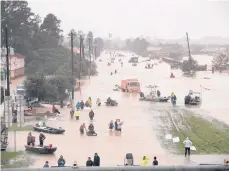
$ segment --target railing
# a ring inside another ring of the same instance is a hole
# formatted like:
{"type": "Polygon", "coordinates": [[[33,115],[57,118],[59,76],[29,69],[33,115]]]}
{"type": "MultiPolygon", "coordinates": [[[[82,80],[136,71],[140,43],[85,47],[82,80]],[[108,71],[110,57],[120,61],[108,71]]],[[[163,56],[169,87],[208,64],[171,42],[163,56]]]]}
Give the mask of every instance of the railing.
{"type": "Polygon", "coordinates": [[[2,171],[229,171],[229,166],[217,165],[207,165],[203,166],[199,165],[197,166],[160,166],[152,167],[154,166],[145,167],[147,166],[141,167],[137,166],[133,167],[121,166],[123,167],[76,167],[72,168],[70,167],[66,167],[46,168],[37,169],[33,168],[24,168],[6,169],[2,169],[2,171]]]}

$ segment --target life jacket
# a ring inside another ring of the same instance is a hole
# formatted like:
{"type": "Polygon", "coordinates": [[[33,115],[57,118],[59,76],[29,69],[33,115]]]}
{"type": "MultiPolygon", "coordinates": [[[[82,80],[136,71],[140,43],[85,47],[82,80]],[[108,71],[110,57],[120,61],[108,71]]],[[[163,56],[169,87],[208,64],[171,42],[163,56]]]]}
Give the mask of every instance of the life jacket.
{"type": "Polygon", "coordinates": [[[145,160],[141,160],[140,166],[148,166],[148,164],[149,158],[147,156],[145,160]]]}
{"type": "Polygon", "coordinates": [[[74,116],[79,116],[80,114],[80,112],[79,111],[75,111],[74,116]]]}
{"type": "Polygon", "coordinates": [[[88,99],[88,103],[91,107],[91,101],[92,100],[88,99]]]}

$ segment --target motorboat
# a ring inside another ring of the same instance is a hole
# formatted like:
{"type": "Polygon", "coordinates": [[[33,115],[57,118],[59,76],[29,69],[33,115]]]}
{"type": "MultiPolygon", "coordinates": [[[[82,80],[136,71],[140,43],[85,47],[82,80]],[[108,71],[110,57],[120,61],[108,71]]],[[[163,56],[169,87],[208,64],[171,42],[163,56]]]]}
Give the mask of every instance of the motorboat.
{"type": "Polygon", "coordinates": [[[137,66],[137,63],[133,63],[132,66],[137,66]]]}
{"type": "Polygon", "coordinates": [[[111,102],[110,103],[106,102],[105,101],[106,106],[118,106],[118,102],[114,101],[116,100],[111,100],[111,102]]]}
{"type": "Polygon", "coordinates": [[[184,71],[182,75],[186,77],[192,77],[196,76],[196,72],[194,71],[186,71],[185,73],[184,71]]]}
{"type": "Polygon", "coordinates": [[[65,132],[65,130],[60,127],[61,128],[55,128],[44,126],[39,126],[37,125],[33,127],[33,129],[34,131],[47,133],[54,134],[61,134],[65,132]]]}
{"type": "Polygon", "coordinates": [[[114,89],[112,90],[114,91],[118,91],[122,88],[116,84],[114,89]]]}
{"type": "Polygon", "coordinates": [[[153,69],[153,64],[151,65],[152,64],[147,64],[145,67],[145,69],[153,69]]]}
{"type": "Polygon", "coordinates": [[[145,96],[143,92],[140,93],[140,97],[139,99],[140,101],[144,101],[159,102],[169,102],[167,101],[171,98],[169,97],[162,97],[159,95],[157,90],[155,89],[159,86],[153,85],[155,86],[149,85],[151,86],[147,86],[147,88],[150,88],[150,92],[149,94],[145,96]]]}
{"type": "Polygon", "coordinates": [[[167,101],[171,98],[167,97],[164,97],[150,96],[149,95],[145,97],[140,97],[139,99],[140,101],[144,101],[159,102],[169,102],[167,101]]]}
{"type": "Polygon", "coordinates": [[[188,95],[186,97],[185,95],[184,101],[185,105],[197,105],[201,104],[201,96],[200,98],[201,94],[202,93],[196,92],[192,92],[194,91],[190,90],[188,95]]]}
{"type": "Polygon", "coordinates": [[[86,131],[86,135],[89,136],[97,136],[97,133],[93,132],[95,133],[92,133],[88,131],[87,133],[86,131]]]}
{"type": "Polygon", "coordinates": [[[51,145],[47,146],[39,147],[41,146],[31,146],[25,145],[25,149],[28,151],[29,151],[41,154],[53,154],[57,149],[57,147],[52,147],[51,145]]]}
{"type": "Polygon", "coordinates": [[[178,64],[170,64],[171,69],[178,69],[179,68],[178,64]]]}
{"type": "Polygon", "coordinates": [[[174,74],[172,73],[171,72],[170,78],[175,78],[174,74]]]}
{"type": "Polygon", "coordinates": [[[131,63],[138,63],[139,62],[139,58],[137,57],[131,57],[128,62],[131,63]]]}

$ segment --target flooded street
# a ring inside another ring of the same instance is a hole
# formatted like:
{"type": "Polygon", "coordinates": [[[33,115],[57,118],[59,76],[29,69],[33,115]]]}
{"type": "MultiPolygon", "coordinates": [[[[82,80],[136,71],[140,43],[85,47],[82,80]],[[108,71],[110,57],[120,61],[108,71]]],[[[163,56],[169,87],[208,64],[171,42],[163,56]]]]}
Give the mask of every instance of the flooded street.
{"type": "MultiPolygon", "coordinates": [[[[90,96],[92,99],[93,109],[95,113],[95,118],[93,122],[95,129],[98,134],[97,137],[80,136],[79,131],[79,127],[84,121],[87,125],[90,123],[87,110],[82,111],[80,117],[80,121],[71,120],[69,116],[69,109],[59,109],[63,116],[62,121],[47,121],[47,125],[64,128],[67,131],[62,135],[58,135],[46,134],[45,144],[51,144],[58,147],[55,155],[37,155],[31,154],[36,162],[30,167],[41,167],[47,159],[51,165],[57,165],[57,161],[60,155],[64,156],[67,165],[72,165],[73,161],[77,160],[80,166],[84,166],[88,156],[92,158],[96,151],[101,158],[101,165],[105,166],[112,165],[123,165],[125,154],[130,152],[134,154],[135,164],[138,164],[144,155],[149,156],[151,164],[154,156],[158,157],[160,165],[172,165],[185,164],[183,157],[174,157],[161,147],[160,143],[156,137],[156,133],[154,129],[155,121],[153,117],[157,113],[157,109],[168,109],[173,107],[170,103],[160,103],[142,102],[138,100],[139,95],[113,91],[114,85],[116,84],[120,85],[122,79],[133,78],[137,78],[141,83],[143,93],[148,91],[145,87],[150,84],[159,86],[162,96],[169,96],[173,91],[177,97],[177,109],[184,109],[184,96],[191,90],[201,92],[203,101],[201,106],[197,108],[190,108],[186,109],[201,114],[208,115],[225,122],[229,125],[229,109],[228,105],[229,101],[228,97],[229,91],[229,80],[228,75],[208,72],[198,72],[196,78],[187,78],[182,76],[180,70],[171,70],[169,65],[165,63],[159,64],[152,69],[145,69],[145,63],[140,63],[134,68],[125,57],[123,60],[124,65],[122,68],[117,59],[111,66],[107,66],[108,58],[110,56],[105,54],[101,56],[102,62],[97,62],[99,75],[85,81],[82,89],[82,93],[77,92],[75,95],[75,101],[81,100],[85,100],[90,96]],[[109,133],[108,124],[110,120],[120,119],[124,122],[122,135],[117,135],[109,133]],[[119,102],[118,107],[106,107],[104,104],[100,107],[95,106],[96,98],[100,98],[103,103],[109,97],[119,102]],[[114,72],[115,68],[119,72],[111,77],[110,72],[114,72]],[[173,79],[169,78],[171,72],[173,72],[176,78],[173,79]],[[211,79],[203,79],[207,77],[211,79]],[[201,86],[206,88],[208,89],[201,88],[201,86]]],[[[17,149],[24,150],[24,146],[28,132],[17,132],[17,149]]],[[[13,150],[14,144],[13,133],[9,134],[9,145],[13,150]]],[[[37,138],[36,142],[38,143],[38,132],[32,132],[37,138]]]]}

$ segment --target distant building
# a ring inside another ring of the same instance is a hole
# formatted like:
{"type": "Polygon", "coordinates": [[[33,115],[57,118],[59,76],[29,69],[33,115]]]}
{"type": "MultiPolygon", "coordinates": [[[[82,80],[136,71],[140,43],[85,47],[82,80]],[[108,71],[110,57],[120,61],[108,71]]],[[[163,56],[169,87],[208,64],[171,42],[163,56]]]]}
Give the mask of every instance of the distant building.
{"type": "Polygon", "coordinates": [[[225,47],[208,47],[204,48],[200,51],[202,52],[210,55],[214,55],[219,52],[223,53],[227,53],[227,50],[229,50],[225,47]]]}
{"type": "MultiPolygon", "coordinates": [[[[10,78],[11,80],[15,79],[19,77],[23,77],[24,75],[24,66],[25,68],[24,63],[24,56],[23,56],[19,54],[15,54],[13,55],[9,55],[9,62],[10,78]]],[[[1,73],[4,74],[2,73],[6,74],[6,60],[5,55],[3,56],[2,54],[1,59],[1,73]]],[[[2,79],[4,79],[3,77],[2,79]]]]}
{"type": "Polygon", "coordinates": [[[148,54],[152,57],[166,57],[177,58],[181,57],[184,50],[182,49],[184,49],[181,45],[177,44],[161,44],[154,46],[150,46],[147,48],[148,54]]]}

